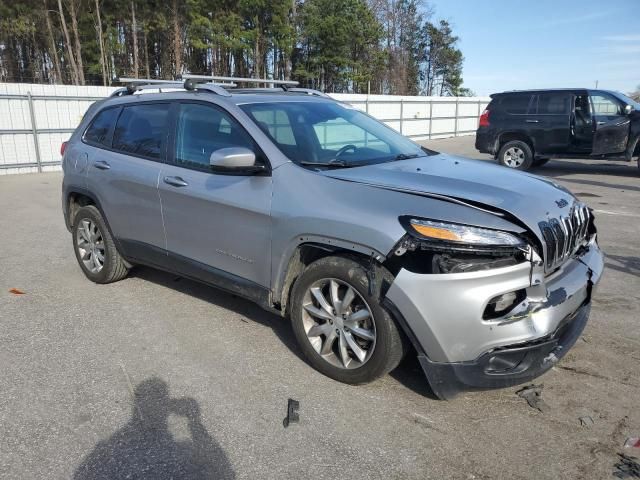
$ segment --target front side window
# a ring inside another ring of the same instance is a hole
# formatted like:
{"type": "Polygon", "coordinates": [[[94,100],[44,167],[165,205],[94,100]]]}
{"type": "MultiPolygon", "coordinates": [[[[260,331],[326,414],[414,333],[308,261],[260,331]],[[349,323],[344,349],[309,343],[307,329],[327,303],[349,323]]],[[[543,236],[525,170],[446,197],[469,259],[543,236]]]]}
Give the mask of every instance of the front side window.
{"type": "Polygon", "coordinates": [[[192,103],[186,103],[179,106],[178,120],[176,132],[175,153],[175,162],[181,166],[203,170],[209,170],[211,154],[217,150],[230,147],[244,147],[256,152],[257,148],[248,133],[228,114],[220,109],[207,105],[192,103]]]}
{"type": "Polygon", "coordinates": [[[537,114],[554,115],[569,114],[570,112],[572,98],[570,94],[561,92],[555,93],[544,93],[538,95],[538,107],[537,114]]]}
{"type": "Polygon", "coordinates": [[[113,148],[122,152],[152,159],[160,159],[163,145],[166,138],[170,104],[162,103],[158,104],[143,104],[124,107],[116,126],[113,141],[113,148]]]}
{"type": "Polygon", "coordinates": [[[593,105],[594,115],[613,115],[615,116],[623,114],[623,108],[621,103],[606,95],[597,94],[595,95],[591,95],[591,100],[593,105]]]}
{"type": "Polygon", "coordinates": [[[398,160],[427,155],[420,147],[385,125],[355,109],[338,103],[326,101],[319,102],[301,101],[292,102],[244,104],[240,106],[284,154],[294,162],[302,165],[348,167],[398,160]]]}
{"type": "Polygon", "coordinates": [[[110,140],[109,136],[113,126],[116,121],[120,108],[109,108],[98,113],[84,134],[84,140],[89,143],[101,146],[110,147],[110,140]]]}

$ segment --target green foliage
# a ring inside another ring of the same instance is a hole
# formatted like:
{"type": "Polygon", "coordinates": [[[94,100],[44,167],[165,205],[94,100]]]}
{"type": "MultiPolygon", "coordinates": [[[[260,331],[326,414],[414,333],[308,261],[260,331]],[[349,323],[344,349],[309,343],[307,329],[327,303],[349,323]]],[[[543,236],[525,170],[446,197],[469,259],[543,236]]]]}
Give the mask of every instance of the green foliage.
{"type": "Polygon", "coordinates": [[[57,0],[18,0],[0,3],[0,81],[106,84],[121,76],[168,78],[185,71],[230,76],[293,78],[305,86],[331,91],[412,94],[464,95],[470,92],[462,86],[462,54],[456,47],[457,40],[447,22],[431,23],[421,0],[166,0],[162,2],[145,0],[61,0],[62,16],[57,0]]]}

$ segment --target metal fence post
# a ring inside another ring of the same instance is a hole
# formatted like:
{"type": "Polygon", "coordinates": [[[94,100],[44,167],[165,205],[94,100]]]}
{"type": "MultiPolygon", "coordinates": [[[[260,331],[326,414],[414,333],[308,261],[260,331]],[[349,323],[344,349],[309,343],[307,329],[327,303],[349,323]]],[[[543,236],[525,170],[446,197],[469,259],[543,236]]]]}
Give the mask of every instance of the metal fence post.
{"type": "Polygon", "coordinates": [[[433,112],[433,103],[432,99],[428,99],[429,111],[429,121],[428,138],[431,139],[432,135],[433,112]]]}
{"type": "Polygon", "coordinates": [[[455,116],[454,123],[454,137],[458,137],[458,123],[459,103],[459,97],[456,97],[455,108],[455,113],[454,118],[455,116]]]}
{"type": "Polygon", "coordinates": [[[42,165],[37,130],[32,96],[30,91],[27,92],[27,97],[30,115],[31,124],[34,143],[35,149],[38,172],[41,173],[42,171],[42,165]]]}
{"type": "Polygon", "coordinates": [[[400,124],[399,126],[400,134],[403,134],[403,123],[404,109],[403,104],[404,106],[403,100],[401,97],[400,102],[400,124]]]}

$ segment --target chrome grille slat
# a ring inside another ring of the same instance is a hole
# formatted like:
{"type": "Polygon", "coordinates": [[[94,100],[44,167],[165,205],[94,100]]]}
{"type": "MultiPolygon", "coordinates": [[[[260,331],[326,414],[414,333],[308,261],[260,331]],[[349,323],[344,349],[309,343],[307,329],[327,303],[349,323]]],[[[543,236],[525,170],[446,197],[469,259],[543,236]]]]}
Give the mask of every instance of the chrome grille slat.
{"type": "Polygon", "coordinates": [[[558,267],[562,264],[578,250],[582,245],[586,243],[589,229],[590,215],[589,209],[584,204],[575,204],[567,215],[552,219],[538,223],[544,239],[546,250],[546,255],[545,260],[546,270],[550,271],[558,267]]]}

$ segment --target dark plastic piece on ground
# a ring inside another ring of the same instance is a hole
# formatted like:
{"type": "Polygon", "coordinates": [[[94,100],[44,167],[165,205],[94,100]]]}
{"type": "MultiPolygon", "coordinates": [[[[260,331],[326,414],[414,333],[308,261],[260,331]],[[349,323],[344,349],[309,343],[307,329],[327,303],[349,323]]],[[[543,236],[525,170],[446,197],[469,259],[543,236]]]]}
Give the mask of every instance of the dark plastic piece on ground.
{"type": "Polygon", "coordinates": [[[288,400],[287,415],[283,421],[284,428],[287,428],[290,423],[299,423],[299,412],[298,414],[299,406],[299,401],[289,398],[288,400]]]}
{"type": "Polygon", "coordinates": [[[640,463],[638,463],[638,458],[631,456],[619,453],[618,456],[620,460],[614,466],[613,477],[621,479],[636,478],[640,478],[640,463]]]}
{"type": "Polygon", "coordinates": [[[532,384],[516,392],[517,395],[526,400],[531,407],[538,410],[543,413],[549,410],[549,408],[542,398],[542,394],[543,384],[537,385],[532,384]]]}
{"type": "Polygon", "coordinates": [[[579,417],[580,425],[584,427],[591,427],[593,424],[594,426],[594,420],[589,416],[582,416],[584,417],[579,417]]]}

